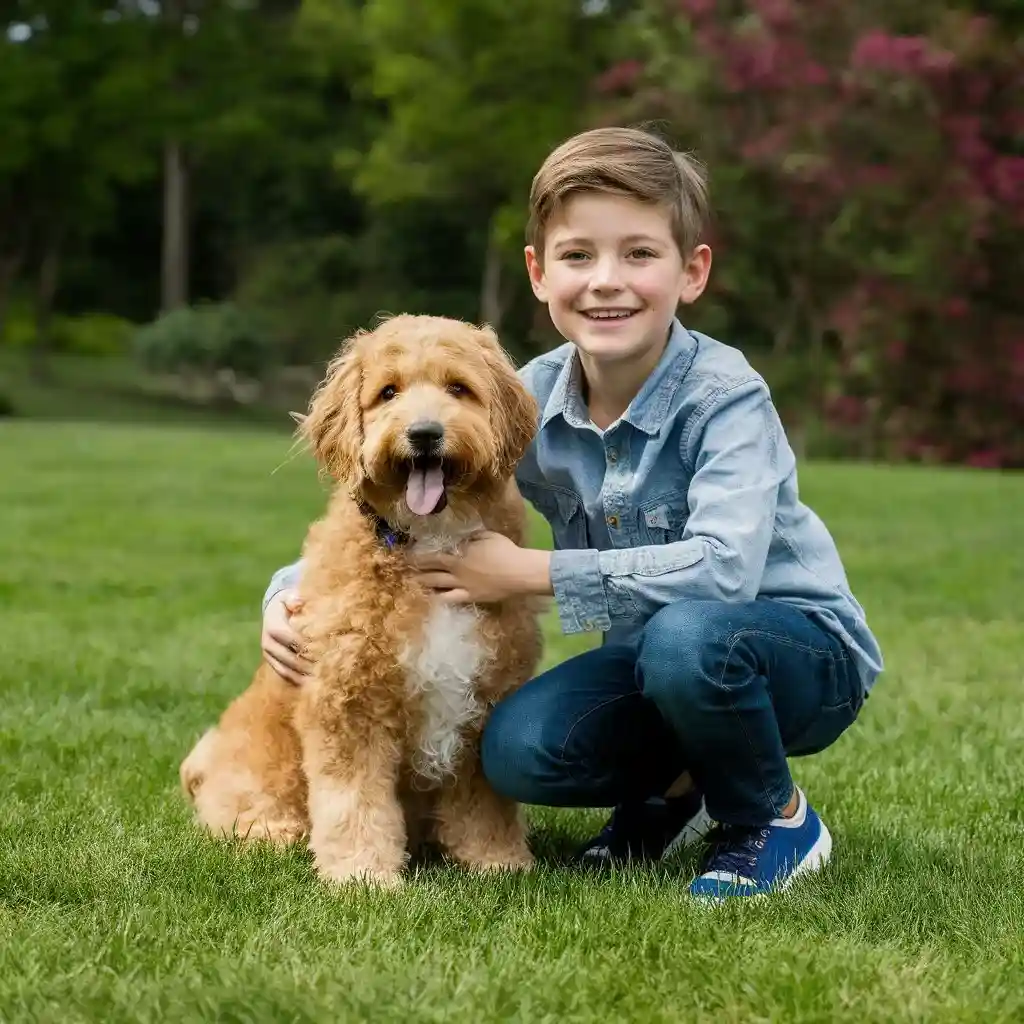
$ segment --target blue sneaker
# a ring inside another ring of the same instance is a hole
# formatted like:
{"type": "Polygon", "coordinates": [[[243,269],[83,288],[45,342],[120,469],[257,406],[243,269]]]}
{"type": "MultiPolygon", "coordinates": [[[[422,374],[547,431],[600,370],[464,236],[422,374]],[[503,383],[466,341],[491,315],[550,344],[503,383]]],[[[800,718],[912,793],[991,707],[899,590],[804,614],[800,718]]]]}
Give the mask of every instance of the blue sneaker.
{"type": "Polygon", "coordinates": [[[582,865],[601,867],[628,862],[652,862],[664,860],[676,851],[703,839],[714,826],[706,812],[702,795],[695,790],[684,796],[666,799],[655,798],[644,802],[619,805],[600,833],[581,847],[576,855],[582,865]]]}
{"type": "Polygon", "coordinates": [[[824,866],[830,856],[832,845],[830,833],[799,789],[799,806],[793,818],[776,818],[763,827],[721,826],[710,840],[714,845],[707,856],[701,873],[689,886],[693,896],[719,901],[736,896],[760,896],[787,888],[797,877],[817,870],[824,866]]]}

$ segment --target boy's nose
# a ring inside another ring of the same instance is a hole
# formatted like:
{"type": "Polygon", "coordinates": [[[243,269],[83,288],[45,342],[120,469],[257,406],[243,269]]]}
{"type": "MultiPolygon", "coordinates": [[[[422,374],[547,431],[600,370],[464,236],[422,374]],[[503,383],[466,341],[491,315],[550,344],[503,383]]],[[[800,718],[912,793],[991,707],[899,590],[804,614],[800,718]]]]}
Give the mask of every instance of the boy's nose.
{"type": "Polygon", "coordinates": [[[607,259],[597,261],[590,279],[590,290],[599,291],[620,290],[622,286],[620,269],[616,260],[607,259]]]}

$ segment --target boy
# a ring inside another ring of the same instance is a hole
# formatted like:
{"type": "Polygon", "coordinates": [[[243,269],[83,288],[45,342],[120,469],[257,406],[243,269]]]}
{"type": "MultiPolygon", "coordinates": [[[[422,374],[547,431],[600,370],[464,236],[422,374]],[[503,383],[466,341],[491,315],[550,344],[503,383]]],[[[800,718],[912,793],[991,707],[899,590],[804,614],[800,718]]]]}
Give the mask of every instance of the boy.
{"type": "MultiPolygon", "coordinates": [[[[521,493],[549,520],[555,540],[554,552],[522,550],[503,537],[486,533],[472,540],[462,556],[432,556],[415,563],[423,583],[442,592],[440,600],[488,602],[528,593],[553,595],[564,632],[603,631],[603,644],[544,673],[495,707],[482,738],[483,769],[496,789],[524,803],[615,808],[608,825],[580,851],[587,864],[660,859],[679,846],[709,836],[709,847],[691,893],[710,898],[759,895],[827,862],[831,835],[791,779],[786,757],[824,750],[852,724],[883,665],[827,528],[798,498],[795,460],[764,382],[737,350],[681,326],[675,311],[699,298],[707,282],[712,252],[699,238],[707,216],[706,186],[699,166],[645,131],[607,127],[570,138],[549,156],[533,181],[526,262],[532,286],[566,343],[519,371],[541,407],[538,435],[516,472],[521,493]]],[[[303,670],[287,620],[301,563],[276,572],[265,597],[264,654],[283,676],[300,682],[303,670]]]]}

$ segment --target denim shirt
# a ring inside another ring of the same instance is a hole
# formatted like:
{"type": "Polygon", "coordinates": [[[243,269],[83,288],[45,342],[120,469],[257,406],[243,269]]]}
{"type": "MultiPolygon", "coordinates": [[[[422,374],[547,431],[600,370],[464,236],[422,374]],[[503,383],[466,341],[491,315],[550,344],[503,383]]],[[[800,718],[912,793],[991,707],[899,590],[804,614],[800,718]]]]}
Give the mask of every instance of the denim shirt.
{"type": "MultiPolygon", "coordinates": [[[[550,576],[563,632],[603,631],[605,642],[635,643],[645,622],[664,605],[689,598],[738,602],[769,597],[798,607],[839,638],[856,662],[866,693],[883,668],[880,649],[850,588],[836,546],[824,523],[799,499],[795,458],[764,382],[739,351],[675,322],[662,359],[623,415],[603,432],[591,422],[581,391],[580,363],[570,342],[531,361],[518,372],[541,407],[538,433],[515,472],[521,493],[549,522],[554,540],[550,576]]],[[[301,562],[276,572],[263,601],[299,579],[301,562]]]]}

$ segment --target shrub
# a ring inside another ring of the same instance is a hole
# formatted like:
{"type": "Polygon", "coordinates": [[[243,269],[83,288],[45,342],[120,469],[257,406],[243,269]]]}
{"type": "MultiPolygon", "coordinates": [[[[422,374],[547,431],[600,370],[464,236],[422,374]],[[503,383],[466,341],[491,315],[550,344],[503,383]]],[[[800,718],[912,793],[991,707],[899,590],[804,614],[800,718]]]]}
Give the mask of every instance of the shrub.
{"type": "Polygon", "coordinates": [[[943,3],[764,0],[650,0],[642,5],[631,58],[610,69],[597,86],[625,102],[612,116],[667,118],[680,145],[696,147],[711,165],[717,219],[714,242],[721,253],[708,297],[737,340],[766,339],[776,353],[800,353],[817,363],[827,339],[834,339],[836,373],[819,388],[819,411],[854,454],[1006,466],[1024,466],[1024,304],[1020,287],[1024,217],[1024,78],[1020,73],[1019,44],[1010,25],[943,3]]]}
{"type": "Polygon", "coordinates": [[[76,316],[56,316],[53,323],[53,349],[58,352],[78,355],[99,357],[124,355],[128,353],[136,326],[126,319],[107,313],[89,313],[76,316]]]}
{"type": "MultiPolygon", "coordinates": [[[[51,321],[50,351],[64,354],[101,357],[123,355],[128,352],[136,326],[126,319],[107,313],[94,312],[76,315],[56,314],[51,321]]],[[[3,341],[5,347],[23,350],[33,349],[37,342],[37,330],[34,312],[30,303],[20,299],[11,303],[6,317],[3,341]]]]}
{"type": "Polygon", "coordinates": [[[177,376],[195,397],[228,397],[234,400],[243,400],[258,393],[260,385],[272,369],[279,365],[279,346],[262,316],[231,303],[214,304],[206,303],[170,311],[135,334],[135,351],[142,365],[149,371],[177,376]]]}

